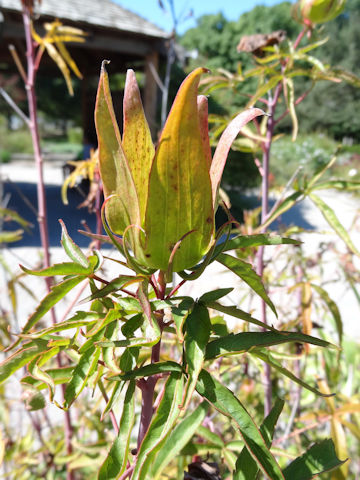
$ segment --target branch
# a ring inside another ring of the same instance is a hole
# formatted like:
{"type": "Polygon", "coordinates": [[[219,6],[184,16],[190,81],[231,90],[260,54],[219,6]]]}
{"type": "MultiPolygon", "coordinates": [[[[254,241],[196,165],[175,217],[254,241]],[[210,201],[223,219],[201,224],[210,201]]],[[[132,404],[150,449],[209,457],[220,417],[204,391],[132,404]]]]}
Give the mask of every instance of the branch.
{"type": "Polygon", "coordinates": [[[30,129],[31,124],[30,120],[25,114],[16,104],[13,100],[1,86],[0,88],[0,93],[4,99],[8,104],[18,115],[25,123],[30,129]]]}

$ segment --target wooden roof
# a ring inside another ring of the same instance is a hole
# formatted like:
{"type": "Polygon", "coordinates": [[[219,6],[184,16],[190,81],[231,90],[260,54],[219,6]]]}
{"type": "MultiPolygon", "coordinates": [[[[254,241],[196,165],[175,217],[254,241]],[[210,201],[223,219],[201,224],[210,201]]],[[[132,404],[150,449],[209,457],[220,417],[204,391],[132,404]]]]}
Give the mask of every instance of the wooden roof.
{"type": "MultiPolygon", "coordinates": [[[[35,11],[42,16],[54,17],[63,20],[74,22],[79,22],[95,26],[114,29],[119,31],[133,33],[160,39],[164,39],[169,37],[168,33],[136,14],[109,0],[42,0],[41,4],[36,5],[35,11]]],[[[0,0],[0,9],[18,12],[21,11],[21,4],[20,0],[0,0]]]]}

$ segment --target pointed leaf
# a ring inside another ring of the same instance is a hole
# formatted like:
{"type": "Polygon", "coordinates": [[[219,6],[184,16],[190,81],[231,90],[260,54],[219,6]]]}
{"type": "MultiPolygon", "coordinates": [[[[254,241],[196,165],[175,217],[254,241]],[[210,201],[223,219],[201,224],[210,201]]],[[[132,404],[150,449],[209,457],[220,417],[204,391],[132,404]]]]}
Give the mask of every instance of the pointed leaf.
{"type": "Polygon", "coordinates": [[[155,153],[155,149],[153,144],[149,127],[146,120],[137,83],[135,74],[133,70],[128,70],[126,77],[123,107],[123,136],[122,145],[133,179],[138,196],[141,224],[143,224],[145,217],[145,211],[147,202],[149,177],[151,166],[155,153]]]}
{"type": "Polygon", "coordinates": [[[342,225],[335,214],[333,210],[319,197],[311,193],[309,195],[310,198],[320,210],[323,216],[328,223],[345,243],[352,252],[356,255],[360,257],[360,252],[355,246],[346,230],[342,225]]]}
{"type": "Polygon", "coordinates": [[[77,285],[87,277],[80,276],[78,277],[73,277],[69,278],[58,284],[52,287],[50,292],[44,297],[39,305],[36,309],[34,313],[30,316],[22,331],[23,334],[29,332],[34,325],[58,302],[70,291],[77,285]]]}
{"type": "Polygon", "coordinates": [[[208,307],[229,315],[234,317],[256,325],[274,332],[277,332],[277,330],[269,325],[268,325],[261,321],[254,318],[248,313],[240,309],[235,306],[228,306],[222,305],[217,302],[207,302],[208,307]]]}
{"type": "Polygon", "coordinates": [[[59,222],[62,228],[61,243],[65,251],[69,258],[80,265],[85,268],[89,268],[89,263],[87,258],[81,250],[70,237],[63,221],[59,218],[59,222]]]}
{"type": "Polygon", "coordinates": [[[200,426],[205,417],[209,407],[207,402],[202,402],[192,413],[180,421],[162,445],[162,447],[157,455],[151,471],[151,477],[153,480],[157,480],[170,462],[177,458],[178,455],[182,448],[189,442],[200,426]]]}
{"type": "Polygon", "coordinates": [[[277,313],[275,307],[266,292],[260,276],[255,272],[250,264],[239,259],[226,254],[221,254],[215,259],[237,275],[253,289],[264,301],[271,309],[277,317],[277,313]]]}
{"type": "Polygon", "coordinates": [[[211,324],[208,309],[204,306],[196,302],[192,311],[187,317],[185,325],[186,332],[184,345],[186,365],[186,368],[188,375],[185,391],[183,405],[184,410],[186,410],[190,401],[196,386],[198,376],[202,369],[204,364],[206,347],[210,336],[211,324]]]}
{"type": "MultiPolygon", "coordinates": [[[[246,447],[244,447],[241,452],[236,462],[236,469],[233,476],[233,480],[256,480],[258,474],[259,468],[246,447]]],[[[276,424],[281,413],[285,402],[281,399],[277,399],[274,406],[260,427],[260,431],[264,438],[268,449],[271,446],[276,424]]]]}
{"type": "Polygon", "coordinates": [[[79,395],[86,385],[89,378],[94,372],[98,365],[98,361],[100,354],[100,349],[94,346],[85,351],[81,356],[78,363],[74,369],[69,383],[67,384],[64,396],[64,407],[68,408],[79,395]]]}
{"type": "Polygon", "coordinates": [[[63,262],[65,263],[55,264],[47,268],[39,270],[34,270],[28,269],[21,265],[20,267],[25,273],[36,276],[45,276],[49,277],[59,275],[88,275],[91,273],[91,269],[88,266],[87,268],[82,266],[78,263],[72,262],[63,262]]]}
{"type": "Polygon", "coordinates": [[[204,149],[197,106],[197,92],[200,76],[206,69],[198,68],[186,77],[179,90],[163,130],[150,173],[149,192],[145,226],[147,237],[146,255],[149,266],[167,271],[169,259],[175,245],[181,240],[180,248],[176,251],[173,262],[173,271],[179,271],[194,266],[207,251],[214,232],[214,215],[211,198],[211,188],[207,156],[204,149]]]}
{"type": "Polygon", "coordinates": [[[138,452],[136,464],[131,479],[134,480],[145,480],[153,462],[156,454],[160,449],[163,440],[165,440],[171,431],[181,411],[180,408],[183,392],[183,380],[182,375],[177,372],[173,372],[167,380],[160,403],[153,417],[147,432],[141,444],[138,452]]]}
{"type": "Polygon", "coordinates": [[[197,387],[198,393],[211,403],[215,408],[223,414],[231,418],[238,427],[241,435],[252,457],[265,475],[273,480],[285,480],[279,466],[269,450],[264,439],[255,423],[241,402],[235,397],[233,393],[214,378],[206,371],[203,369],[199,376],[197,387]]]}
{"type": "Polygon", "coordinates": [[[129,453],[129,446],[132,428],[134,423],[135,413],[134,415],[135,392],[135,382],[130,382],[125,396],[122,413],[119,426],[119,432],[104,462],[101,466],[98,475],[98,480],[116,480],[124,471],[126,466],[129,453]]]}
{"type": "Polygon", "coordinates": [[[346,460],[342,461],[337,458],[332,440],[326,439],[319,443],[317,443],[310,447],[303,455],[292,462],[284,469],[284,474],[285,480],[310,480],[318,476],[319,474],[330,471],[342,465],[346,460]]]}
{"type": "Polygon", "coordinates": [[[208,101],[207,97],[203,95],[199,95],[197,98],[197,105],[199,118],[200,132],[204,151],[207,162],[209,172],[210,170],[211,163],[212,161],[212,157],[210,144],[208,130],[209,130],[208,119],[208,101]]]}
{"type": "Polygon", "coordinates": [[[195,301],[191,298],[186,298],[180,302],[178,306],[172,306],[171,310],[172,312],[172,317],[173,317],[177,335],[179,341],[181,344],[184,340],[183,331],[183,327],[187,317],[195,301]]]}
{"type": "Polygon", "coordinates": [[[110,379],[113,381],[125,381],[137,378],[142,378],[162,373],[168,373],[175,372],[182,373],[182,366],[176,362],[170,361],[165,361],[149,364],[144,366],[125,373],[121,375],[113,376],[110,379]]]}
{"type": "Polygon", "coordinates": [[[208,292],[207,292],[200,297],[198,301],[198,302],[203,304],[206,305],[208,301],[212,302],[224,297],[230,293],[235,289],[231,288],[220,288],[222,289],[218,289],[208,292]]]}
{"type": "Polygon", "coordinates": [[[271,354],[269,350],[263,349],[257,349],[250,352],[250,354],[259,358],[265,362],[285,376],[289,378],[296,383],[319,396],[332,396],[333,394],[326,395],[322,393],[314,387],[313,387],[294,375],[294,374],[280,364],[271,354]]]}
{"type": "Polygon", "coordinates": [[[126,228],[131,225],[136,225],[140,226],[140,219],[139,204],[136,190],[129,165],[124,153],[121,143],[121,139],[113,107],[109,86],[108,77],[103,63],[98,88],[95,111],[95,123],[98,137],[99,151],[99,163],[105,198],[115,195],[106,203],[106,217],[109,225],[112,231],[118,234],[122,234],[126,228]]]}
{"type": "Polygon", "coordinates": [[[221,244],[217,245],[214,252],[214,259],[220,253],[226,251],[233,250],[239,248],[250,248],[265,245],[295,244],[297,245],[302,243],[298,240],[287,238],[282,237],[278,235],[268,234],[259,234],[255,235],[240,235],[236,237],[229,239],[226,243],[225,247],[221,244]]]}
{"type": "Polygon", "coordinates": [[[219,142],[215,151],[210,170],[210,174],[212,189],[212,197],[214,208],[216,203],[217,193],[225,166],[228,154],[232,144],[240,131],[245,125],[258,116],[266,114],[261,109],[255,108],[251,108],[241,113],[234,118],[224,131],[220,138],[219,142]]]}
{"type": "Polygon", "coordinates": [[[244,332],[237,334],[231,334],[213,341],[208,344],[206,350],[206,359],[210,359],[225,355],[241,353],[258,346],[266,346],[277,345],[289,342],[295,342],[308,343],[325,347],[335,347],[329,343],[329,342],[296,332],[290,332],[281,331],[277,332],[244,332]]]}
{"type": "Polygon", "coordinates": [[[0,363],[0,384],[9,377],[16,371],[25,365],[34,358],[40,354],[48,349],[47,342],[49,341],[41,339],[27,343],[21,348],[16,351],[0,363]]]}
{"type": "MultiPolygon", "coordinates": [[[[45,369],[45,373],[53,379],[55,385],[60,384],[68,383],[71,377],[73,371],[73,367],[63,367],[59,368],[45,369]]],[[[26,385],[30,385],[40,390],[47,388],[47,385],[41,381],[30,376],[26,376],[21,379],[21,383],[26,385]]]]}

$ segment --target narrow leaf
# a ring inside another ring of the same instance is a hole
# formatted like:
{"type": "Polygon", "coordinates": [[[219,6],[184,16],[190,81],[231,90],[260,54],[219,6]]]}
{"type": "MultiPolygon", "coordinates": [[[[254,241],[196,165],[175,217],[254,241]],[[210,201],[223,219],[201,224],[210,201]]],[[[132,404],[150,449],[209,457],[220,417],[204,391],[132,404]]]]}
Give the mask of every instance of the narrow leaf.
{"type": "Polygon", "coordinates": [[[235,397],[233,393],[214,378],[206,371],[203,369],[199,376],[199,380],[197,386],[198,393],[211,403],[216,409],[233,420],[238,427],[241,435],[252,457],[257,463],[259,467],[265,475],[273,480],[283,480],[284,478],[279,466],[269,450],[264,439],[255,423],[241,402],[235,397]]]}
{"type": "Polygon", "coordinates": [[[68,408],[78,396],[87,384],[88,379],[94,372],[98,365],[98,361],[100,354],[100,348],[93,347],[86,350],[81,356],[78,363],[73,371],[70,381],[66,387],[64,398],[64,407],[68,408]]]}
{"type": "Polygon", "coordinates": [[[37,276],[47,276],[47,277],[59,275],[88,275],[91,273],[91,269],[88,267],[86,268],[78,263],[72,262],[63,262],[65,263],[55,264],[47,268],[39,270],[34,270],[28,269],[21,265],[20,267],[25,273],[37,276]]]}
{"type": "Polygon", "coordinates": [[[169,377],[166,382],[165,388],[159,406],[154,415],[148,430],[140,446],[137,457],[137,461],[132,476],[132,480],[145,480],[145,479],[154,460],[154,455],[158,452],[162,442],[170,433],[181,411],[180,408],[183,392],[183,380],[182,375],[177,372],[173,372],[169,377]]]}
{"type": "Polygon", "coordinates": [[[69,235],[64,223],[60,218],[59,222],[62,228],[61,243],[65,251],[69,258],[80,265],[85,268],[89,268],[89,263],[86,257],[79,247],[74,242],[69,235]]]}
{"type": "Polygon", "coordinates": [[[239,259],[226,254],[221,254],[215,259],[237,275],[255,291],[264,301],[271,309],[277,317],[277,313],[275,307],[266,292],[260,276],[255,272],[250,264],[239,259]]]}
{"type": "Polygon", "coordinates": [[[180,302],[178,306],[172,306],[171,310],[176,330],[178,340],[181,344],[184,340],[183,331],[183,327],[187,317],[195,301],[191,298],[186,298],[180,302]]]}
{"type": "Polygon", "coordinates": [[[278,332],[276,329],[254,318],[248,313],[240,309],[235,306],[226,306],[221,304],[217,302],[207,302],[208,307],[229,315],[234,317],[256,325],[268,330],[270,330],[274,332],[278,332]]]}
{"type": "Polygon", "coordinates": [[[98,480],[116,480],[124,471],[126,466],[129,453],[129,446],[132,428],[134,423],[135,382],[130,382],[125,396],[121,418],[119,428],[119,432],[104,462],[101,466],[98,475],[98,480]]]}
{"type": "Polygon", "coordinates": [[[292,462],[284,469],[284,474],[285,480],[310,480],[318,476],[319,474],[330,471],[342,465],[346,460],[342,461],[337,458],[334,445],[331,439],[326,439],[319,443],[317,443],[309,448],[303,455],[292,462]]]}
{"type": "Polygon", "coordinates": [[[232,292],[235,289],[231,288],[220,288],[222,289],[217,289],[206,293],[201,296],[198,301],[198,302],[203,304],[206,305],[208,301],[212,302],[218,300],[232,292]]]}
{"type": "MultiPolygon", "coordinates": [[[[244,447],[237,459],[233,480],[256,480],[259,470],[257,465],[246,447],[244,447]]],[[[260,431],[264,438],[268,449],[271,446],[276,424],[281,413],[285,402],[281,399],[277,399],[274,406],[260,427],[260,431]]]]}
{"type": "Polygon", "coordinates": [[[212,192],[212,197],[214,209],[216,204],[217,194],[220,183],[230,148],[242,128],[253,119],[257,117],[265,114],[265,112],[258,108],[251,108],[237,115],[225,129],[220,138],[211,164],[210,173],[212,192]]]}
{"type": "Polygon", "coordinates": [[[185,391],[183,405],[184,410],[186,410],[195,389],[198,377],[203,367],[205,356],[206,347],[210,336],[211,324],[208,309],[204,306],[198,303],[196,303],[192,311],[187,317],[185,326],[186,332],[184,345],[185,349],[185,358],[187,366],[186,367],[188,375],[185,391]]]}
{"type": "Polygon", "coordinates": [[[207,402],[202,402],[193,412],[178,423],[169,436],[162,445],[162,446],[157,455],[151,470],[151,477],[153,480],[157,480],[170,462],[177,458],[178,455],[182,448],[189,442],[200,426],[205,417],[209,407],[207,402]]]}
{"type": "Polygon", "coordinates": [[[216,257],[219,253],[240,248],[251,248],[263,245],[297,244],[302,243],[298,240],[282,237],[278,235],[266,234],[258,234],[256,235],[240,235],[228,240],[225,247],[221,244],[217,245],[214,252],[214,257],[216,257]]]}
{"type": "Polygon", "coordinates": [[[328,342],[314,337],[296,332],[290,332],[282,331],[274,332],[244,332],[237,334],[231,334],[213,341],[208,344],[206,350],[206,359],[210,359],[225,355],[242,353],[255,347],[264,346],[278,345],[283,343],[294,342],[308,343],[324,347],[336,347],[328,342]]]}
{"type": "Polygon", "coordinates": [[[347,231],[341,224],[334,212],[321,198],[311,193],[309,195],[310,198],[320,210],[322,214],[325,219],[353,253],[360,257],[360,251],[356,248],[351,239],[347,231]]]}
{"type": "Polygon", "coordinates": [[[294,374],[280,364],[271,354],[269,350],[263,349],[258,349],[250,352],[250,354],[259,358],[281,373],[300,385],[319,396],[332,396],[333,394],[328,395],[322,393],[314,387],[313,387],[294,375],[294,374]]]}
{"type": "Polygon", "coordinates": [[[80,276],[78,277],[69,278],[58,284],[52,287],[50,292],[44,297],[39,305],[36,309],[34,313],[30,316],[22,331],[23,334],[29,332],[34,325],[58,302],[70,291],[77,285],[87,277],[80,276]]]}
{"type": "Polygon", "coordinates": [[[43,352],[47,350],[47,340],[42,340],[42,339],[27,343],[21,348],[16,351],[0,363],[0,384],[9,377],[16,371],[25,365],[34,358],[43,352]]]}
{"type": "Polygon", "coordinates": [[[110,377],[111,381],[126,381],[132,379],[138,378],[142,378],[162,373],[168,373],[175,372],[182,373],[182,366],[176,362],[170,361],[165,361],[149,364],[144,366],[125,373],[124,374],[110,377]]]}

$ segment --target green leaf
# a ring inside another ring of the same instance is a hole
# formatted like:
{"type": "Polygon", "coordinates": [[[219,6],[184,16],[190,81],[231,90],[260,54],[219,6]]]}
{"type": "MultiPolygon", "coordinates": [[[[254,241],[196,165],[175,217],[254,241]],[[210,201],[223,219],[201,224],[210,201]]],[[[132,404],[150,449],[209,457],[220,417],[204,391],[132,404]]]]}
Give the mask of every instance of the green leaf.
{"type": "Polygon", "coordinates": [[[282,81],[283,77],[282,75],[273,75],[266,83],[259,86],[259,87],[248,103],[247,107],[251,107],[262,97],[269,91],[282,81]]]}
{"type": "MultiPolygon", "coordinates": [[[[259,470],[257,465],[246,447],[244,447],[237,459],[233,480],[256,480],[259,470]]],[[[260,427],[260,431],[263,436],[268,448],[271,446],[276,424],[281,413],[285,402],[281,399],[277,399],[274,406],[260,427]]]]}
{"type": "Polygon", "coordinates": [[[183,391],[183,378],[181,374],[177,372],[172,372],[166,382],[163,394],[158,408],[153,416],[152,420],[138,451],[136,463],[131,480],[145,480],[154,461],[155,456],[161,449],[162,442],[167,438],[181,412],[180,407],[182,401],[183,391]]]}
{"type": "Polygon", "coordinates": [[[23,347],[19,349],[0,363],[0,384],[9,377],[16,371],[24,366],[34,358],[40,354],[48,349],[48,340],[39,339],[27,343],[23,345],[23,347]]]}
{"type": "Polygon", "coordinates": [[[82,304],[99,298],[103,298],[133,283],[136,283],[144,279],[138,277],[125,275],[121,275],[110,282],[103,288],[97,290],[89,296],[84,299],[80,302],[82,304]]]}
{"type": "MultiPolygon", "coordinates": [[[[73,367],[63,367],[59,368],[45,369],[45,373],[53,379],[55,385],[60,384],[68,383],[71,377],[73,371],[73,367]]],[[[25,385],[30,385],[40,390],[47,388],[47,385],[39,379],[36,379],[30,376],[26,376],[21,379],[21,383],[25,385]]]]}
{"type": "Polygon", "coordinates": [[[241,435],[252,457],[257,463],[259,467],[265,475],[273,480],[284,480],[281,470],[275,459],[269,450],[264,439],[255,423],[241,402],[236,398],[234,394],[206,371],[203,369],[199,376],[197,387],[198,393],[211,403],[218,411],[232,419],[238,427],[241,435]]]}
{"type": "Polygon", "coordinates": [[[281,373],[300,385],[319,396],[323,396],[325,397],[334,395],[332,394],[328,395],[322,393],[318,390],[297,377],[291,372],[280,364],[272,355],[270,351],[265,349],[257,349],[250,352],[250,354],[259,358],[281,373]]]}
{"type": "Polygon", "coordinates": [[[227,295],[235,289],[232,288],[220,288],[222,289],[218,289],[208,292],[207,292],[200,297],[198,301],[200,303],[206,305],[210,300],[210,302],[215,301],[227,295]]]}
{"type": "Polygon", "coordinates": [[[207,302],[208,307],[229,315],[234,317],[256,325],[274,332],[279,332],[276,329],[254,318],[248,313],[234,306],[226,306],[216,302],[207,302]]]}
{"type": "Polygon", "coordinates": [[[26,231],[30,232],[30,231],[29,227],[33,225],[32,224],[23,218],[15,211],[11,209],[0,207],[0,216],[3,217],[7,217],[11,219],[12,221],[16,222],[23,227],[26,231]]]}
{"type": "Polygon", "coordinates": [[[355,254],[360,257],[360,251],[356,248],[351,239],[347,231],[341,224],[336,216],[334,212],[321,198],[317,196],[310,192],[309,196],[310,198],[320,210],[323,216],[328,223],[345,243],[351,251],[355,254]]]}
{"type": "Polygon", "coordinates": [[[201,304],[195,303],[193,310],[187,317],[185,325],[186,332],[184,345],[185,349],[186,370],[188,374],[183,403],[184,410],[186,410],[191,399],[197,383],[198,376],[202,369],[204,364],[206,347],[210,337],[211,325],[208,309],[201,304]]]}
{"type": "Polygon", "coordinates": [[[333,189],[351,191],[359,190],[360,188],[360,182],[352,182],[345,180],[330,180],[313,186],[312,190],[333,189]]]}
{"type": "Polygon", "coordinates": [[[333,442],[331,439],[326,439],[321,442],[313,445],[300,457],[291,462],[284,470],[284,474],[285,480],[310,480],[318,476],[319,474],[330,471],[337,468],[346,462],[346,460],[342,461],[337,458],[333,442]]]}
{"type": "Polygon", "coordinates": [[[214,252],[214,258],[223,251],[227,251],[236,249],[241,248],[250,248],[265,245],[295,244],[300,244],[300,241],[271,234],[259,234],[255,235],[240,235],[228,240],[226,244],[225,248],[223,248],[222,244],[218,244],[214,252]]]}
{"type": "Polygon", "coordinates": [[[78,396],[85,387],[90,376],[94,373],[98,366],[98,361],[100,354],[100,349],[95,347],[88,348],[81,356],[78,363],[74,369],[69,383],[67,384],[64,396],[64,408],[68,408],[78,396]]]}
{"type": "Polygon", "coordinates": [[[21,228],[17,230],[13,231],[4,231],[0,232],[0,243],[11,243],[19,241],[22,237],[24,232],[21,228]]]}
{"type": "Polygon", "coordinates": [[[89,312],[79,311],[72,317],[66,321],[57,323],[53,326],[35,332],[28,335],[32,338],[39,338],[51,334],[74,328],[78,328],[82,326],[87,326],[92,325],[102,319],[103,314],[99,314],[94,312],[89,312]]]}
{"type": "Polygon", "coordinates": [[[264,301],[271,309],[277,317],[277,313],[275,307],[266,292],[260,276],[255,272],[250,264],[239,259],[223,253],[217,257],[217,261],[225,266],[230,270],[237,275],[255,291],[264,301]]]}
{"type": "Polygon", "coordinates": [[[294,206],[304,194],[302,191],[296,191],[283,200],[280,204],[271,215],[267,218],[265,222],[260,225],[259,229],[264,229],[274,222],[274,220],[294,206]]]}
{"type": "Polygon", "coordinates": [[[29,332],[40,319],[58,302],[70,291],[82,281],[87,277],[80,276],[76,277],[69,278],[56,285],[52,287],[50,292],[43,298],[33,314],[31,315],[23,328],[22,332],[23,334],[29,332]]]}
{"type": "Polygon", "coordinates": [[[47,268],[39,270],[34,270],[28,269],[21,265],[20,264],[20,268],[26,273],[31,275],[40,276],[44,276],[48,277],[58,275],[85,275],[83,276],[89,275],[92,271],[89,266],[86,268],[78,263],[72,262],[63,262],[65,263],[55,264],[47,268]]]}
{"type": "Polygon", "coordinates": [[[311,287],[319,294],[321,298],[327,306],[332,315],[334,319],[338,334],[339,338],[339,344],[342,345],[343,331],[343,324],[340,312],[337,305],[330,297],[326,290],[319,286],[315,284],[311,283],[311,287]]]}
{"type": "Polygon", "coordinates": [[[127,462],[129,451],[130,438],[135,416],[134,412],[135,396],[135,382],[131,381],[129,385],[125,396],[122,413],[119,426],[119,432],[104,462],[101,466],[98,475],[98,480],[116,480],[124,472],[127,462]]]}
{"type": "Polygon", "coordinates": [[[133,337],[136,330],[141,327],[144,322],[144,318],[143,313],[138,313],[133,316],[127,320],[124,324],[121,329],[122,334],[127,338],[129,338],[133,337]]]}
{"type": "Polygon", "coordinates": [[[61,225],[62,231],[61,242],[65,251],[71,260],[72,260],[80,265],[85,268],[89,268],[89,263],[87,258],[78,246],[74,242],[69,235],[66,228],[64,223],[60,218],[59,222],[61,225]]]}
{"type": "Polygon", "coordinates": [[[175,272],[190,268],[200,261],[209,249],[214,232],[214,213],[212,201],[211,184],[207,157],[200,127],[197,102],[198,86],[201,74],[207,71],[203,68],[198,68],[188,75],[180,87],[162,132],[150,173],[148,202],[146,210],[145,229],[147,234],[146,245],[147,264],[154,268],[167,271],[170,257],[176,244],[181,241],[180,248],[177,249],[173,259],[172,267],[175,272]]]}
{"type": "Polygon", "coordinates": [[[152,480],[157,480],[170,462],[177,458],[178,455],[182,448],[189,442],[200,426],[205,417],[209,407],[207,402],[203,402],[189,415],[188,415],[177,424],[163,444],[156,457],[151,470],[151,476],[152,480]]]}
{"type": "Polygon", "coordinates": [[[30,397],[26,397],[25,402],[26,406],[26,410],[30,411],[34,411],[38,410],[43,409],[46,407],[46,401],[43,395],[39,392],[33,392],[31,396],[30,397]]]}
{"type": "Polygon", "coordinates": [[[152,363],[125,373],[120,375],[110,377],[110,380],[115,381],[125,381],[136,378],[142,378],[162,373],[167,373],[176,372],[180,373],[183,371],[181,365],[175,362],[171,361],[166,361],[162,362],[152,363]]]}
{"type": "Polygon", "coordinates": [[[216,358],[224,355],[235,354],[245,352],[255,347],[276,345],[289,342],[295,342],[308,343],[319,346],[336,348],[335,346],[326,341],[311,336],[296,332],[289,332],[283,331],[271,332],[244,332],[236,334],[230,334],[210,342],[207,346],[206,351],[206,359],[216,358]]]}
{"type": "Polygon", "coordinates": [[[178,340],[181,344],[184,340],[183,331],[183,327],[187,317],[190,311],[194,304],[194,300],[191,298],[185,298],[176,306],[172,306],[171,309],[174,322],[178,340]]]}

